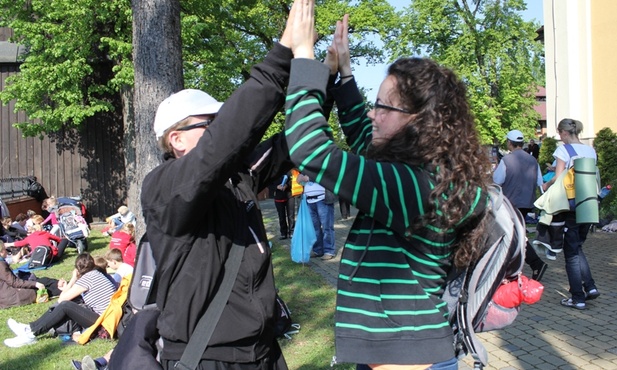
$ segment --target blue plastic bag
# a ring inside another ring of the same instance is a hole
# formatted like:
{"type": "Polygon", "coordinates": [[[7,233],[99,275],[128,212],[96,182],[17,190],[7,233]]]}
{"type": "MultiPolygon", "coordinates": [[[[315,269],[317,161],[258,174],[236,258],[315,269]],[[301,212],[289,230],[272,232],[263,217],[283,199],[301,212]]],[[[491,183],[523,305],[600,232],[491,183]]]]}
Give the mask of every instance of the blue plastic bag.
{"type": "Polygon", "coordinates": [[[301,201],[291,242],[291,255],[292,261],[299,263],[308,263],[310,259],[310,253],[316,240],[316,234],[308,207],[305,195],[303,195],[301,201]]]}

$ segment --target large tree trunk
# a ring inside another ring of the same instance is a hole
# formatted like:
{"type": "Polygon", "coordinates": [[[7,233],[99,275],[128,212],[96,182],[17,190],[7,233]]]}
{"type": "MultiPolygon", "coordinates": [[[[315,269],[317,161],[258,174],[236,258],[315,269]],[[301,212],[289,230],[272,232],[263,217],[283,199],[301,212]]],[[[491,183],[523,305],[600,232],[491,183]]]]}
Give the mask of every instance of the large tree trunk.
{"type": "MultiPolygon", "coordinates": [[[[148,172],[160,163],[161,154],[158,149],[153,128],[154,117],[159,103],[171,94],[183,89],[183,80],[181,46],[180,11],[179,0],[132,0],[133,22],[133,54],[135,73],[134,104],[134,130],[126,131],[128,140],[130,135],[134,140],[134,166],[127,166],[128,196],[130,207],[138,217],[136,237],[140,238],[145,231],[140,200],[142,180],[148,172]]],[[[131,150],[127,148],[127,158],[131,150]]]]}

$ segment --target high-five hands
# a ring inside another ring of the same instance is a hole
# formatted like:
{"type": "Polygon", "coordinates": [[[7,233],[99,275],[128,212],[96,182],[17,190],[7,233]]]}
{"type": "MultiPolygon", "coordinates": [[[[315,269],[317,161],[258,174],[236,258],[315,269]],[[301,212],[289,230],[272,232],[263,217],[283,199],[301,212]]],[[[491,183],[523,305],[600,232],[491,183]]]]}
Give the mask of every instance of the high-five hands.
{"type": "Polygon", "coordinates": [[[291,12],[288,22],[291,21],[292,23],[291,48],[295,58],[303,58],[314,59],[315,23],[314,10],[315,0],[295,0],[292,9],[296,8],[292,17],[291,12]]]}
{"type": "Polygon", "coordinates": [[[335,75],[338,70],[341,76],[350,76],[352,73],[350,60],[348,32],[349,24],[349,15],[345,14],[342,21],[337,21],[332,43],[328,48],[326,58],[323,62],[330,68],[331,74],[335,75]]]}

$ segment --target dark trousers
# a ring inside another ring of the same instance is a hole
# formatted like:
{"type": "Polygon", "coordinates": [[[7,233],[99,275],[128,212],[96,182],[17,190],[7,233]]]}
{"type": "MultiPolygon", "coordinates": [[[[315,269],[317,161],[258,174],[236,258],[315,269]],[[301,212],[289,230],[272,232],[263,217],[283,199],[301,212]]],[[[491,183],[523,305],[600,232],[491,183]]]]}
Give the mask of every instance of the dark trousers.
{"type": "Polygon", "coordinates": [[[63,238],[57,245],[58,253],[56,257],[55,258],[56,260],[60,260],[62,258],[66,248],[68,246],[69,242],[69,240],[65,238],[63,238]]]}
{"type": "Polygon", "coordinates": [[[349,202],[339,198],[339,203],[340,211],[342,219],[347,219],[350,215],[350,204],[349,202]]]}
{"type": "Polygon", "coordinates": [[[95,323],[99,316],[99,314],[86,307],[72,301],[64,301],[55,306],[53,306],[38,319],[30,324],[31,329],[34,335],[39,335],[45,333],[53,328],[57,328],[65,322],[70,319],[74,321],[85,329],[95,323]]]}
{"type": "MultiPolygon", "coordinates": [[[[531,270],[539,270],[544,263],[537,254],[529,242],[527,242],[525,250],[525,263],[530,266],[531,270]]],[[[528,208],[518,208],[524,218],[527,213],[530,213],[532,209],[528,208]]]]}
{"type": "Polygon", "coordinates": [[[587,237],[591,224],[576,224],[576,212],[564,212],[563,216],[565,220],[565,231],[563,248],[566,266],[565,266],[573,302],[585,302],[587,292],[592,289],[596,288],[587,259],[583,251],[583,244],[587,237]]]}
{"type": "Polygon", "coordinates": [[[289,236],[293,230],[294,224],[293,204],[290,205],[290,201],[285,201],[281,202],[279,201],[275,201],[275,205],[278,215],[279,220],[279,224],[281,236],[289,236]]]}
{"type": "MultiPolygon", "coordinates": [[[[271,350],[267,357],[257,361],[249,363],[236,363],[211,360],[201,360],[197,367],[197,370],[287,370],[288,368],[277,341],[275,339],[271,350]]],[[[173,370],[177,361],[165,360],[162,363],[164,369],[173,370]]]]}
{"type": "Polygon", "coordinates": [[[109,370],[142,369],[149,369],[151,370],[162,369],[162,365],[157,362],[156,358],[158,351],[156,344],[159,338],[158,331],[156,325],[160,311],[156,310],[143,310],[136,313],[130,320],[112,353],[108,366],[109,370]]]}

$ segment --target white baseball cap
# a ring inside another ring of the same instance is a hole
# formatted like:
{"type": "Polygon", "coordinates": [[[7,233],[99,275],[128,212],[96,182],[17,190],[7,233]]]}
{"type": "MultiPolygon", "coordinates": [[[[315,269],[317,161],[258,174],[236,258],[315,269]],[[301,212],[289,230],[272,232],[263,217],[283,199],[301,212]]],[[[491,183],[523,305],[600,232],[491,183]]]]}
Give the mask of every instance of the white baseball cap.
{"type": "Polygon", "coordinates": [[[507,139],[513,142],[522,142],[524,141],[524,137],[521,131],[517,130],[511,130],[506,134],[507,139]]]}
{"type": "Polygon", "coordinates": [[[202,91],[194,89],[185,89],[173,94],[164,100],[159,106],[157,110],[154,122],[154,130],[157,140],[163,136],[164,132],[175,124],[191,116],[216,114],[223,104],[208,94],[202,91]]]}

